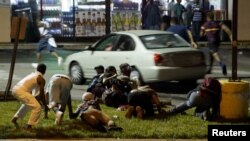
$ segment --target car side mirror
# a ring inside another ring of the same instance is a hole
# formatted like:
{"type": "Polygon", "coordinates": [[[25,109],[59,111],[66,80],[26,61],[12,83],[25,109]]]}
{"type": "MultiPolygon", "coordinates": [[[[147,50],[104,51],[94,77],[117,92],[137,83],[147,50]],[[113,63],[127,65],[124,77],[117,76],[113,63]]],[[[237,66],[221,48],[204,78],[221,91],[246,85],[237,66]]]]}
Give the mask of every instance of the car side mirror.
{"type": "Polygon", "coordinates": [[[90,45],[86,46],[85,47],[86,50],[94,51],[95,49],[90,45]]]}

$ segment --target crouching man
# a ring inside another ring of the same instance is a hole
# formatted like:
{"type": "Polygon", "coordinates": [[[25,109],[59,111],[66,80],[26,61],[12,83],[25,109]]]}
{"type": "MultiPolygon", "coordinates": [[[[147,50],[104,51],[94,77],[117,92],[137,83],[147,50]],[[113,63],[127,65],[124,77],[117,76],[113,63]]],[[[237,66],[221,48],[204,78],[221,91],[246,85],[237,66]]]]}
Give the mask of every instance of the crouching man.
{"type": "MultiPolygon", "coordinates": [[[[48,102],[48,107],[54,111],[56,115],[55,123],[56,125],[60,125],[62,121],[63,115],[66,109],[66,106],[68,106],[68,110],[70,119],[73,113],[72,111],[71,98],[71,90],[73,86],[71,79],[66,75],[62,74],[54,74],[50,79],[46,89],[46,95],[48,102]]],[[[45,118],[47,118],[47,113],[45,113],[45,118]]]]}

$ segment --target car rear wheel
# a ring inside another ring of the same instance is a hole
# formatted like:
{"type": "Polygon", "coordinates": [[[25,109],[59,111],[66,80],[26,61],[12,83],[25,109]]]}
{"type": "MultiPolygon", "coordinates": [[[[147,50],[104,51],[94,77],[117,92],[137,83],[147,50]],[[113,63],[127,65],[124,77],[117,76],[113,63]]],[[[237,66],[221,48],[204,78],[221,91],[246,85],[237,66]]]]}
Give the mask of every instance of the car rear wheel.
{"type": "Polygon", "coordinates": [[[69,76],[70,76],[73,83],[77,85],[81,85],[85,83],[85,78],[84,80],[83,72],[81,68],[78,63],[72,63],[70,66],[69,76]]]}

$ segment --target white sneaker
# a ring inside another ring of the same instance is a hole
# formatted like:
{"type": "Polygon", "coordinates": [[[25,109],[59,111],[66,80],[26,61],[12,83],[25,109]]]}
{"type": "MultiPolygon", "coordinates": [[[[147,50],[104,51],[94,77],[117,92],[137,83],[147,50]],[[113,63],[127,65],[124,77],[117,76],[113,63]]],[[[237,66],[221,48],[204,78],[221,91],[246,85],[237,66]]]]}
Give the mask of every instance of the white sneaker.
{"type": "Polygon", "coordinates": [[[63,62],[63,58],[62,57],[58,57],[58,66],[61,66],[63,62]]]}
{"type": "Polygon", "coordinates": [[[32,65],[31,63],[32,67],[36,69],[38,65],[38,63],[32,63],[32,65]]]}
{"type": "Polygon", "coordinates": [[[56,103],[55,102],[51,102],[51,103],[48,104],[50,105],[47,105],[49,109],[51,109],[56,106],[56,103]]]}
{"type": "Polygon", "coordinates": [[[60,125],[62,120],[63,112],[59,111],[57,111],[56,114],[55,124],[58,125],[60,125]]]}

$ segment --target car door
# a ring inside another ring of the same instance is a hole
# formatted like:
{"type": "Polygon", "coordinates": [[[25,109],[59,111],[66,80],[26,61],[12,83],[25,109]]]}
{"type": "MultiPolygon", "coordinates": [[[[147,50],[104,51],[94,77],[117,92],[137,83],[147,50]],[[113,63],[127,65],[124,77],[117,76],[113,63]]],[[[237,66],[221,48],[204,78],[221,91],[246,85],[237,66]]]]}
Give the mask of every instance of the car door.
{"type": "Polygon", "coordinates": [[[119,38],[119,35],[117,34],[111,34],[106,37],[102,39],[96,44],[93,46],[93,50],[92,51],[88,51],[86,55],[88,56],[87,65],[85,71],[85,75],[92,76],[96,73],[95,72],[94,67],[98,65],[102,65],[105,67],[106,67],[112,64],[112,62],[109,62],[110,59],[108,59],[111,52],[113,52],[114,49],[119,38]]]}
{"type": "Polygon", "coordinates": [[[106,62],[110,63],[108,64],[115,66],[119,71],[119,65],[123,63],[132,63],[134,56],[135,43],[131,36],[125,35],[121,35],[118,39],[118,40],[115,46],[111,52],[108,52],[108,57],[105,58],[106,62]]]}

